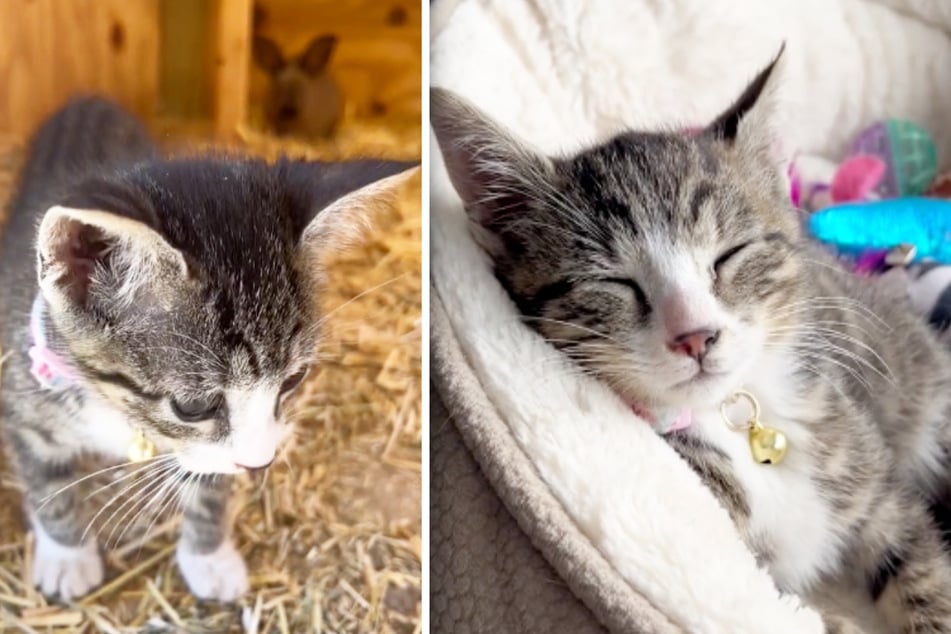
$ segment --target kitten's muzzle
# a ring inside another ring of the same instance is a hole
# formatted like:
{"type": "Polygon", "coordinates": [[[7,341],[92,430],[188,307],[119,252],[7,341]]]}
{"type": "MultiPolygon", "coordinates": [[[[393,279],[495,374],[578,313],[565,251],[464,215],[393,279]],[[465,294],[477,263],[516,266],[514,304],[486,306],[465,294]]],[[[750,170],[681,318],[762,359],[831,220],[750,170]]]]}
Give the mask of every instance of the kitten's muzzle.
{"type": "Polygon", "coordinates": [[[702,362],[709,350],[716,342],[720,335],[720,330],[703,329],[679,335],[668,342],[668,349],[675,353],[681,354],[694,358],[698,363],[702,362]]]}

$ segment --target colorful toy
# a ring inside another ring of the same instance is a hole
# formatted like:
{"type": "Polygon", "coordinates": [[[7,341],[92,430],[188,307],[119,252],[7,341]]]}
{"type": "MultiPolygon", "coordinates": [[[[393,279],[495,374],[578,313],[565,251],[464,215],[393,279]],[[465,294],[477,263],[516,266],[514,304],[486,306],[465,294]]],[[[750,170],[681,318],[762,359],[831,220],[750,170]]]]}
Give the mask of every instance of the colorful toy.
{"type": "Polygon", "coordinates": [[[814,183],[810,189],[808,199],[808,208],[812,210],[821,209],[836,204],[877,200],[879,195],[875,192],[889,168],[883,160],[875,156],[859,155],[851,157],[845,161],[832,172],[831,183],[814,183]]]}
{"type": "Polygon", "coordinates": [[[859,254],[855,259],[853,270],[856,274],[866,277],[878,274],[884,271],[887,267],[887,259],[888,251],[883,249],[865,251],[859,254]]]}
{"type": "Polygon", "coordinates": [[[914,247],[913,261],[932,259],[941,263],[951,264],[951,201],[930,198],[912,197],[866,203],[853,203],[829,207],[810,216],[807,221],[808,228],[814,237],[834,247],[841,254],[852,257],[857,257],[871,250],[890,250],[905,243],[914,247]]]}
{"type": "Polygon", "coordinates": [[[891,119],[871,125],[858,135],[848,156],[839,166],[811,156],[809,162],[797,159],[795,166],[801,206],[811,211],[842,203],[865,202],[907,196],[922,196],[933,183],[937,172],[936,146],[928,132],[913,122],[891,119]]]}
{"type": "Polygon", "coordinates": [[[886,169],[875,191],[879,198],[892,198],[912,196],[919,196],[925,193],[934,180],[937,173],[937,158],[936,147],[930,135],[925,129],[910,121],[891,119],[873,124],[859,134],[852,147],[851,156],[863,156],[876,157],[885,163],[886,169]]]}

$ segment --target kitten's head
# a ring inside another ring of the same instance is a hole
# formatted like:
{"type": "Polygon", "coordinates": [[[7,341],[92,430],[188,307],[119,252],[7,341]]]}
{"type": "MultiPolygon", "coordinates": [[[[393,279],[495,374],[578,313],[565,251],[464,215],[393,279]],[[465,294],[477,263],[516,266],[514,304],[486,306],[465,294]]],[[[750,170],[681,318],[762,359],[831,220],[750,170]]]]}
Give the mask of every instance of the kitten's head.
{"type": "Polygon", "coordinates": [[[287,431],[284,399],[303,379],[314,356],[320,316],[317,292],[322,276],[322,256],[357,235],[371,212],[410,172],[410,163],[367,161],[326,164],[284,161],[272,166],[253,160],[205,160],[154,162],[111,177],[91,179],[73,188],[42,217],[37,244],[40,286],[55,335],[51,345],[72,367],[82,383],[143,431],[164,452],[174,452],[185,469],[196,472],[235,472],[269,465],[287,431]]]}
{"type": "Polygon", "coordinates": [[[710,127],[696,134],[627,133],[567,158],[551,158],[538,154],[469,105],[444,90],[433,90],[433,125],[450,176],[469,213],[475,237],[492,260],[497,276],[533,328],[632,403],[678,406],[713,405],[742,383],[758,356],[783,337],[799,287],[799,266],[795,251],[800,229],[769,131],[773,73],[778,57],[710,127]]]}

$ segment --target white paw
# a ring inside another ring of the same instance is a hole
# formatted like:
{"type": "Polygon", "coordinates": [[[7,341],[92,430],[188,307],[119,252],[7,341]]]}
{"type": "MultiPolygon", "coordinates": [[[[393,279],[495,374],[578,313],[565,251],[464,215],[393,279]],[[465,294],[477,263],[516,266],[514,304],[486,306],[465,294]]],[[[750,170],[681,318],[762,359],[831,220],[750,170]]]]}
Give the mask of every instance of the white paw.
{"type": "Polygon", "coordinates": [[[226,540],[216,551],[206,554],[199,554],[188,552],[179,541],[176,555],[177,561],[183,577],[192,594],[199,598],[227,602],[232,602],[242,597],[249,589],[246,566],[242,557],[230,540],[226,540]]]}
{"type": "Polygon", "coordinates": [[[64,546],[50,537],[38,522],[33,522],[35,538],[35,545],[32,574],[34,585],[39,588],[44,595],[66,601],[85,595],[91,590],[102,583],[104,574],[102,561],[94,538],[77,547],[64,546]]]}

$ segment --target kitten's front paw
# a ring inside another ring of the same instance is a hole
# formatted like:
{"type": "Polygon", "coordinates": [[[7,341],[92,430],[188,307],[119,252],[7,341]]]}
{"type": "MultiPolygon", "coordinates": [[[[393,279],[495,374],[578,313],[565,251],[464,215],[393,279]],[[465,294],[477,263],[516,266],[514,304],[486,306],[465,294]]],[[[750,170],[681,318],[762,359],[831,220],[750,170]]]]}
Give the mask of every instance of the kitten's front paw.
{"type": "Polygon", "coordinates": [[[61,600],[68,601],[86,594],[91,590],[102,583],[104,574],[103,565],[95,540],[91,540],[80,546],[75,547],[65,546],[57,542],[43,530],[41,526],[35,524],[34,533],[36,538],[32,574],[34,584],[46,597],[57,597],[61,600]]]}
{"type": "Polygon", "coordinates": [[[228,602],[236,601],[248,591],[247,569],[244,560],[231,541],[226,539],[216,551],[206,554],[198,554],[190,552],[179,542],[176,555],[180,570],[191,592],[198,598],[228,602]]]}

